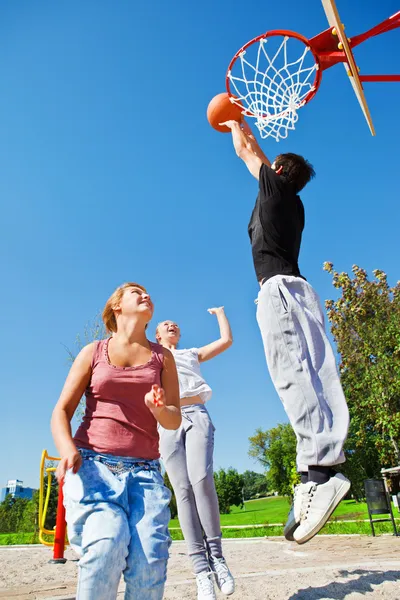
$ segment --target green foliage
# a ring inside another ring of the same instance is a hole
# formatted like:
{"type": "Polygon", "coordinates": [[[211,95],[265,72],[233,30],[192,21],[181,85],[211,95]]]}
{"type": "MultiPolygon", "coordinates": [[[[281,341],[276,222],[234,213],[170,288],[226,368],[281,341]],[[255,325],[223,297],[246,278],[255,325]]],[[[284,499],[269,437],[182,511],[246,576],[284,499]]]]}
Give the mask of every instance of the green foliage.
{"type": "MultiPolygon", "coordinates": [[[[20,498],[14,498],[9,494],[0,505],[0,533],[4,533],[34,532],[38,532],[39,491],[35,490],[32,499],[20,498]]],[[[54,476],[52,478],[51,489],[49,503],[44,527],[51,530],[55,526],[58,500],[58,484],[54,476]]],[[[47,490],[47,480],[45,486],[45,494],[47,490]]]]}
{"type": "Polygon", "coordinates": [[[35,531],[38,529],[38,514],[39,492],[35,491],[32,499],[27,502],[23,513],[22,518],[16,531],[24,532],[35,531]]]}
{"type": "Polygon", "coordinates": [[[167,488],[171,491],[172,497],[171,495],[171,500],[169,506],[171,514],[171,519],[173,519],[177,517],[177,504],[175,494],[167,472],[165,472],[164,475],[164,483],[167,488]]]}
{"type": "Polygon", "coordinates": [[[9,494],[0,505],[0,533],[13,533],[21,531],[34,529],[35,523],[34,508],[33,501],[25,498],[14,498],[9,494]]]}
{"type": "Polygon", "coordinates": [[[24,510],[28,501],[27,499],[18,498],[14,498],[10,495],[7,495],[3,502],[0,505],[0,533],[10,533],[18,531],[18,528],[22,520],[24,510]]]}
{"type": "Polygon", "coordinates": [[[351,494],[355,499],[359,501],[365,497],[364,483],[365,479],[381,477],[380,473],[381,465],[379,459],[379,454],[375,444],[376,433],[371,430],[370,435],[364,437],[363,445],[359,445],[359,439],[357,435],[357,418],[351,419],[348,438],[346,442],[344,450],[346,457],[346,462],[340,466],[340,470],[344,475],[350,479],[352,485],[351,490],[351,494]]]}
{"type": "Polygon", "coordinates": [[[11,545],[19,545],[34,544],[38,544],[39,542],[38,534],[35,532],[30,532],[24,533],[8,533],[0,534],[0,546],[11,545]]]}
{"type": "Polygon", "coordinates": [[[257,460],[267,471],[267,478],[270,489],[276,491],[281,495],[286,496],[291,496],[295,477],[293,474],[296,468],[296,438],[293,430],[290,424],[278,424],[277,426],[264,432],[261,428],[257,429],[255,435],[249,438],[250,444],[249,455],[257,460]]]}
{"type": "Polygon", "coordinates": [[[263,474],[248,470],[247,470],[242,474],[243,482],[243,496],[245,500],[255,499],[256,498],[266,496],[269,490],[266,474],[263,474]]]}
{"type": "Polygon", "coordinates": [[[369,281],[366,271],[356,265],[352,267],[353,275],[335,272],[332,263],[324,263],[324,269],[332,275],[334,287],[340,290],[341,295],[336,301],[329,300],[325,302],[332,331],[341,357],[340,370],[342,384],[348,403],[351,419],[350,433],[346,449],[348,463],[345,468],[359,494],[362,480],[368,477],[379,476],[380,466],[394,466],[400,462],[399,440],[400,436],[400,281],[393,287],[388,286],[386,274],[380,270],[374,270],[374,280],[369,281]]]}
{"type": "Polygon", "coordinates": [[[290,474],[290,488],[292,491],[294,487],[300,483],[301,479],[300,475],[297,470],[297,466],[295,462],[293,465],[292,463],[292,468],[290,474]]]}
{"type": "Polygon", "coordinates": [[[219,504],[220,514],[229,514],[231,510],[231,505],[243,506],[243,498],[242,494],[243,486],[243,476],[238,473],[236,469],[230,468],[227,471],[221,468],[216,472],[214,474],[214,478],[219,504]]]}

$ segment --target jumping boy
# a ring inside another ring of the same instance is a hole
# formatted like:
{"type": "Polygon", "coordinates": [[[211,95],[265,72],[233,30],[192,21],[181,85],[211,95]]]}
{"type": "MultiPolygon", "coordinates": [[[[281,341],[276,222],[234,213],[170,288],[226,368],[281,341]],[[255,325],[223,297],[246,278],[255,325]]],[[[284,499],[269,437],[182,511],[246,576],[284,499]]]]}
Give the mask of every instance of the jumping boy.
{"type": "Polygon", "coordinates": [[[343,446],[347,436],[349,421],[349,413],[339,377],[334,354],[325,331],[324,316],[318,296],[312,287],[300,273],[298,259],[305,219],[303,204],[298,194],[315,174],[312,165],[301,156],[289,153],[278,155],[272,165],[262,151],[246,122],[229,121],[225,123],[231,130],[234,148],[238,156],[243,160],[251,174],[259,181],[259,192],[248,228],[256,274],[261,289],[258,295],[257,318],[263,341],[267,363],[272,380],[297,437],[297,467],[301,476],[301,482],[295,489],[293,503],[284,532],[287,539],[303,544],[318,533],[349,489],[351,483],[340,473],[335,472],[332,468],[344,462],[343,446]]]}

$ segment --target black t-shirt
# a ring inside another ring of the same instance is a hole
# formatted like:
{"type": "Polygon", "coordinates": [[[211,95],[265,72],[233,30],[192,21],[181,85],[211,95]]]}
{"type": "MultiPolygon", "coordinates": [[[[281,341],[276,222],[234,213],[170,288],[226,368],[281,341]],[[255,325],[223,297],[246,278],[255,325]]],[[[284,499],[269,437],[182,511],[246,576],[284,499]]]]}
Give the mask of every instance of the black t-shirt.
{"type": "Polygon", "coordinates": [[[298,264],[298,259],[305,220],[303,203],[291,183],[287,183],[284,178],[276,174],[274,170],[264,164],[260,167],[259,184],[259,192],[254,209],[251,216],[248,231],[251,242],[254,265],[258,281],[271,278],[276,275],[286,275],[301,276],[298,264]]]}

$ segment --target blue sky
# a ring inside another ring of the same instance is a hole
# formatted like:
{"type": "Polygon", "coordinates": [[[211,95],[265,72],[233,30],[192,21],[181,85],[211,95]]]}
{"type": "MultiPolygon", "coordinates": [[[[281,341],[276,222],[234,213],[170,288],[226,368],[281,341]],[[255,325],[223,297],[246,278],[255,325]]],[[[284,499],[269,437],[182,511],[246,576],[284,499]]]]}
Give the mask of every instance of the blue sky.
{"type": "MultiPolygon", "coordinates": [[[[269,29],[288,28],[310,37],[328,27],[320,2],[298,4],[295,0],[285,1],[285,11],[276,3],[253,0],[250,11],[243,2],[183,2],[113,0],[5,1],[0,4],[1,76],[0,113],[0,189],[2,224],[0,247],[3,266],[1,376],[0,486],[13,477],[37,486],[41,449],[54,450],[49,428],[50,415],[67,374],[68,362],[64,345],[73,348],[76,337],[101,308],[116,286],[130,279],[146,285],[157,305],[149,337],[160,319],[176,319],[183,331],[182,346],[200,346],[213,340],[218,334],[216,319],[206,312],[207,307],[225,304],[236,342],[227,353],[204,365],[204,374],[215,392],[208,406],[216,426],[215,467],[258,468],[248,456],[248,438],[258,427],[269,428],[287,419],[268,377],[253,302],[258,292],[247,234],[247,225],[257,193],[257,184],[233,153],[230,137],[211,130],[204,115],[210,98],[224,89],[225,71],[231,57],[247,40],[269,29]]],[[[287,151],[302,153],[314,164],[318,176],[301,195],[306,208],[306,226],[300,261],[303,272],[324,299],[335,296],[329,275],[322,271],[322,262],[331,260],[339,270],[349,270],[354,262],[367,269],[386,269],[391,283],[399,279],[398,256],[399,203],[397,177],[400,128],[395,109],[400,103],[400,84],[365,84],[365,88],[378,136],[372,139],[341,65],[324,73],[321,89],[314,100],[301,111],[297,128],[285,142],[265,141],[262,146],[268,156],[287,151]]],[[[365,73],[400,71],[396,57],[400,31],[393,31],[356,49],[357,62],[365,73]]],[[[386,0],[366,6],[364,0],[337,0],[348,35],[360,33],[398,10],[397,2],[386,0]]]]}

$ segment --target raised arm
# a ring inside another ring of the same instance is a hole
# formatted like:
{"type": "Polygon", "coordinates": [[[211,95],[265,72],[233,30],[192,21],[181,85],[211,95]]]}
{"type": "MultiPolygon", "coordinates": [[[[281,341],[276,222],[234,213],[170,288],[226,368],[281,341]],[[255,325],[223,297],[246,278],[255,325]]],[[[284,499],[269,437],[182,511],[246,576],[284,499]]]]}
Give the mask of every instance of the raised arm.
{"type": "Polygon", "coordinates": [[[252,132],[247,122],[243,120],[241,124],[236,121],[228,121],[223,124],[230,128],[232,133],[232,140],[236,153],[244,162],[252,175],[258,180],[261,166],[263,163],[270,167],[271,163],[261,149],[252,132]]]}
{"type": "Polygon", "coordinates": [[[229,322],[224,311],[224,307],[219,307],[217,308],[211,308],[207,310],[211,314],[215,314],[217,318],[220,331],[220,338],[217,340],[207,345],[200,348],[198,354],[199,362],[203,362],[209,360],[222,353],[232,345],[233,339],[229,322]]]}
{"type": "Polygon", "coordinates": [[[80,467],[81,463],[81,458],[73,440],[70,423],[81,398],[90,380],[91,374],[91,365],[94,348],[94,344],[92,343],[83,348],[76,358],[70,370],[59,399],[53,411],[51,422],[51,428],[54,441],[61,458],[60,462],[57,468],[57,478],[61,481],[64,477],[67,470],[71,468],[76,473],[80,467]]]}

